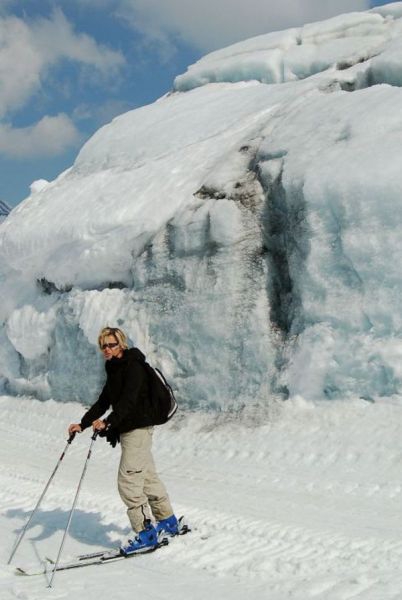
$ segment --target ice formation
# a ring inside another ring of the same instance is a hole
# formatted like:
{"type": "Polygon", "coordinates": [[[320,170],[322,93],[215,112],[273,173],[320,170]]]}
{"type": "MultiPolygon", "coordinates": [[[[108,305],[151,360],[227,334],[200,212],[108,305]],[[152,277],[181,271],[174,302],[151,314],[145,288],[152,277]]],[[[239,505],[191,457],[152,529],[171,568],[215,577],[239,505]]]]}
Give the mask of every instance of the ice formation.
{"type": "Polygon", "coordinates": [[[260,36],[207,55],[176,79],[173,92],[151,105],[126,113],[98,131],[83,147],[72,167],[52,182],[40,182],[0,227],[0,341],[0,376],[9,393],[29,391],[39,397],[92,402],[102,382],[102,361],[96,350],[96,335],[103,325],[121,325],[137,345],[173,380],[180,400],[189,407],[236,410],[267,405],[272,397],[302,396],[310,399],[358,396],[369,400],[402,392],[402,313],[399,299],[402,289],[399,258],[402,247],[402,171],[399,164],[402,144],[402,1],[360,13],[353,13],[282,32],[260,36]]]}

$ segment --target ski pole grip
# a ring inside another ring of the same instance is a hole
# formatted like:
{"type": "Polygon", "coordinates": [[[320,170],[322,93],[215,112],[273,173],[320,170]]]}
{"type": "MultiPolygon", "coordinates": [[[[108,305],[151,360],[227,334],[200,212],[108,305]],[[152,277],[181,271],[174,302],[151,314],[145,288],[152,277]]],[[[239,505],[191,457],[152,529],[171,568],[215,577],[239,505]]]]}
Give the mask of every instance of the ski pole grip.
{"type": "Polygon", "coordinates": [[[95,430],[91,438],[91,439],[95,441],[98,435],[99,435],[99,431],[97,430],[95,430]]]}
{"type": "Polygon", "coordinates": [[[76,432],[72,432],[74,433],[71,433],[69,439],[68,438],[68,443],[71,444],[74,439],[76,435],[76,432]]]}

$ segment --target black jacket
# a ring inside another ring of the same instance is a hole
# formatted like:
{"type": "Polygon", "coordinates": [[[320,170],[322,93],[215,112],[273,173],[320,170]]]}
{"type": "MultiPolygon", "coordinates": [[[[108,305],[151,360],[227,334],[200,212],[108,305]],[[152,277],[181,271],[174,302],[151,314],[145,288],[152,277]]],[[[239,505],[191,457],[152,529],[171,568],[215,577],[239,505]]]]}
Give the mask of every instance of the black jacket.
{"type": "Polygon", "coordinates": [[[125,351],[122,358],[113,358],[105,363],[107,378],[105,384],[97,402],[88,410],[81,420],[81,426],[83,430],[91,425],[93,421],[99,418],[112,406],[112,411],[105,420],[111,427],[119,433],[127,432],[137,428],[152,426],[152,420],[148,410],[149,400],[149,387],[146,370],[141,363],[146,359],[138,348],[132,348],[125,351]]]}

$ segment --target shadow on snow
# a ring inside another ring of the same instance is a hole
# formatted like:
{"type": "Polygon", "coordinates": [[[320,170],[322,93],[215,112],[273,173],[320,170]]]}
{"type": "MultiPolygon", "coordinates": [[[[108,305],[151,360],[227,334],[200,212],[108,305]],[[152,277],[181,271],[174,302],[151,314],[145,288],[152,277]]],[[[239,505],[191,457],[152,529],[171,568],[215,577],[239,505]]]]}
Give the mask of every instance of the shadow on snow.
{"type": "MultiPolygon", "coordinates": [[[[116,547],[116,542],[113,543],[108,534],[126,536],[130,533],[131,529],[118,527],[113,523],[105,524],[101,522],[102,514],[95,512],[87,512],[77,509],[75,509],[69,531],[69,536],[82,543],[106,547],[116,547]]],[[[41,532],[33,537],[28,538],[30,542],[35,542],[43,540],[50,537],[58,531],[63,532],[66,528],[70,512],[58,509],[46,511],[38,511],[34,517],[27,530],[26,535],[29,536],[29,531],[39,526],[43,529],[41,532]]],[[[26,511],[19,509],[11,509],[6,512],[6,516],[10,518],[17,518],[23,521],[22,527],[15,530],[16,537],[19,534],[31,515],[31,511],[26,511]]]]}

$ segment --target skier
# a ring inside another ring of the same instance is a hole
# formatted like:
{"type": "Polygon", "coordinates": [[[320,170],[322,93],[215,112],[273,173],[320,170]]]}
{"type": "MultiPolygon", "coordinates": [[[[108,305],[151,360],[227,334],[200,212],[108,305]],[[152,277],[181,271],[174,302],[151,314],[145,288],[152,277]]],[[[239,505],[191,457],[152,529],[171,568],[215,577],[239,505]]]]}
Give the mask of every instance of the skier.
{"type": "Polygon", "coordinates": [[[132,527],[136,535],[120,548],[122,554],[128,555],[133,553],[146,551],[156,548],[161,535],[175,536],[179,534],[179,524],[173,510],[165,487],[157,475],[151,451],[153,429],[151,419],[147,411],[147,402],[149,395],[149,388],[145,370],[137,358],[145,358],[137,348],[128,349],[127,338],[123,331],[117,328],[105,327],[100,333],[98,339],[99,348],[103,353],[107,378],[102,391],[97,401],[83,416],[80,423],[73,423],[68,427],[69,434],[80,432],[92,425],[93,430],[105,435],[113,443],[113,437],[120,438],[121,448],[121,457],[118,474],[118,489],[121,497],[127,508],[127,513],[132,527]],[[112,410],[104,420],[100,418],[107,410],[112,406],[112,410]],[[152,524],[152,515],[157,523],[152,524]]]}

